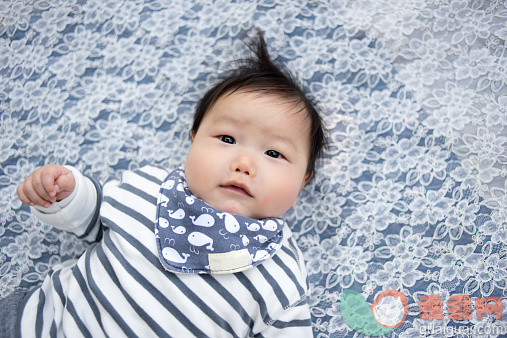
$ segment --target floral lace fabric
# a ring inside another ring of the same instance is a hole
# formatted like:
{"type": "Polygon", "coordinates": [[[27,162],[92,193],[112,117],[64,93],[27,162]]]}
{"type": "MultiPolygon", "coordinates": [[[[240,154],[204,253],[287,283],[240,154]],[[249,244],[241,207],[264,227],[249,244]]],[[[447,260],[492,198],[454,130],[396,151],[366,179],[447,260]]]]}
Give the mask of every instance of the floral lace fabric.
{"type": "Polygon", "coordinates": [[[48,163],[70,164],[102,182],[147,163],[173,168],[182,165],[190,144],[188,135],[195,103],[231,59],[241,57],[247,51],[240,39],[255,26],[264,31],[271,53],[297,74],[319,105],[329,134],[330,144],[325,158],[319,163],[316,176],[302,192],[298,203],[286,216],[298,238],[308,268],[313,329],[316,337],[352,336],[357,333],[342,319],[340,298],[345,289],[361,293],[370,304],[384,290],[399,290],[408,298],[409,310],[403,325],[388,335],[414,337],[423,329],[494,326],[507,332],[506,309],[501,320],[490,314],[479,319],[474,306],[472,320],[451,320],[447,300],[456,295],[466,295],[473,299],[494,296],[507,301],[507,128],[507,2],[498,0],[485,0],[227,1],[76,1],[4,1],[0,4],[0,212],[0,298],[19,288],[28,290],[41,282],[50,269],[80,255],[87,246],[72,236],[37,221],[16,197],[16,187],[33,169],[48,163]],[[423,319],[419,305],[423,296],[439,295],[443,302],[443,319],[423,319]]]}

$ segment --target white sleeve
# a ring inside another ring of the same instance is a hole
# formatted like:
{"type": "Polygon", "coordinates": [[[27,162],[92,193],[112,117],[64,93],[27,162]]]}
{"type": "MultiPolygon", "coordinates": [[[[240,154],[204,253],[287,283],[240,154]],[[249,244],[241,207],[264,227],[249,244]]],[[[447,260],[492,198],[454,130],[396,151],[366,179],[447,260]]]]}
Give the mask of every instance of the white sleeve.
{"type": "Polygon", "coordinates": [[[276,337],[299,338],[313,338],[313,334],[310,311],[308,303],[305,301],[298,305],[288,307],[272,319],[273,324],[268,326],[261,332],[259,336],[266,337],[276,337]]]}
{"type": "Polygon", "coordinates": [[[43,222],[47,223],[57,228],[74,234],[80,237],[85,235],[87,239],[92,239],[98,232],[98,230],[89,228],[91,226],[95,227],[97,224],[89,224],[92,222],[97,223],[96,216],[98,193],[92,181],[88,178],[84,176],[76,169],[70,166],[64,166],[71,171],[75,179],[75,188],[71,195],[61,201],[52,203],[49,208],[44,208],[39,206],[31,207],[31,210],[36,217],[43,222]]]}

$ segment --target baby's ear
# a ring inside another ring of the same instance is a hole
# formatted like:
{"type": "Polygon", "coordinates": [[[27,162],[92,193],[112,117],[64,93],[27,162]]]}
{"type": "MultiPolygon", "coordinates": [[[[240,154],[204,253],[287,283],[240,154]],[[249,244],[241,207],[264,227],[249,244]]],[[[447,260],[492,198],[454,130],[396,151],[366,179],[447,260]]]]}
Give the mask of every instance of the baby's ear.
{"type": "Polygon", "coordinates": [[[312,171],[310,172],[305,174],[305,185],[309,182],[314,175],[314,172],[312,171]]]}
{"type": "Polygon", "coordinates": [[[312,172],[306,173],[304,178],[303,183],[301,187],[301,189],[308,183],[313,176],[314,174],[313,170],[312,172]]]}

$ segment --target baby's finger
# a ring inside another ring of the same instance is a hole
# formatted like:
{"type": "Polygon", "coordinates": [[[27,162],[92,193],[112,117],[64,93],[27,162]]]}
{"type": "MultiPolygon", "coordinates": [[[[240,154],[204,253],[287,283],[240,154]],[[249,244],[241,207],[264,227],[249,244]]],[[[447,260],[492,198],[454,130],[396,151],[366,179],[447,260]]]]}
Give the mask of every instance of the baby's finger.
{"type": "MultiPolygon", "coordinates": [[[[33,189],[38,196],[46,201],[52,202],[53,196],[50,195],[46,189],[45,185],[42,178],[42,175],[37,175],[36,173],[32,179],[32,185],[33,189]]],[[[27,196],[31,197],[31,194],[27,196]]]]}
{"type": "Polygon", "coordinates": [[[55,178],[52,172],[47,171],[43,171],[42,170],[40,179],[43,187],[44,189],[45,195],[40,195],[46,199],[53,201],[57,198],[55,198],[57,191],[57,189],[55,185],[55,178]]]}
{"type": "Polygon", "coordinates": [[[29,199],[23,190],[23,183],[17,187],[17,194],[21,202],[28,205],[33,206],[35,205],[35,203],[29,199]]]}
{"type": "Polygon", "coordinates": [[[35,182],[31,182],[31,184],[27,182],[26,181],[23,185],[23,191],[27,198],[36,205],[38,205],[46,208],[50,206],[51,202],[43,197],[38,191],[41,189],[42,185],[39,180],[39,183],[35,182]]]}

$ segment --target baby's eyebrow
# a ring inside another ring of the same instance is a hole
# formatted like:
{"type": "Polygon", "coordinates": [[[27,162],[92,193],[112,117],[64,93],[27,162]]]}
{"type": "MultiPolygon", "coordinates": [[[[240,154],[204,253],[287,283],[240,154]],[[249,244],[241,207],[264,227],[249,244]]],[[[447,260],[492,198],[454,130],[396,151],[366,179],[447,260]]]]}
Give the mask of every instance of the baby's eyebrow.
{"type": "Polygon", "coordinates": [[[213,122],[217,124],[232,124],[236,126],[239,126],[243,124],[237,119],[231,116],[220,116],[219,118],[215,118],[213,122]]]}
{"type": "Polygon", "coordinates": [[[294,141],[292,138],[277,134],[274,133],[270,131],[268,131],[267,134],[269,134],[276,142],[280,142],[285,144],[290,147],[294,150],[296,150],[296,146],[294,141]]]}
{"type": "MultiPolygon", "coordinates": [[[[281,135],[273,131],[274,127],[272,128],[264,128],[262,131],[263,134],[278,142],[284,143],[288,146],[295,150],[297,148],[295,143],[293,139],[287,136],[281,135]]],[[[235,127],[241,127],[244,123],[237,119],[231,116],[221,116],[216,118],[213,122],[219,125],[223,124],[224,126],[229,124],[235,127]]]]}

